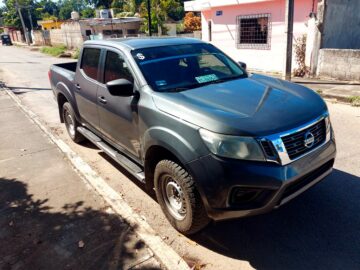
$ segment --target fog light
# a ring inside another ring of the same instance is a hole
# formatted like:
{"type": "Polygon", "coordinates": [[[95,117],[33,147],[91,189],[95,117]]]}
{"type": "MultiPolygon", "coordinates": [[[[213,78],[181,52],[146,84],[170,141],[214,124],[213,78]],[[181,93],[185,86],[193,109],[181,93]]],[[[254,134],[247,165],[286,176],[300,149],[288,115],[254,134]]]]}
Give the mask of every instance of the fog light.
{"type": "Polygon", "coordinates": [[[234,204],[242,204],[250,202],[256,198],[260,191],[259,190],[249,189],[235,188],[232,193],[231,199],[231,203],[234,204]]]}

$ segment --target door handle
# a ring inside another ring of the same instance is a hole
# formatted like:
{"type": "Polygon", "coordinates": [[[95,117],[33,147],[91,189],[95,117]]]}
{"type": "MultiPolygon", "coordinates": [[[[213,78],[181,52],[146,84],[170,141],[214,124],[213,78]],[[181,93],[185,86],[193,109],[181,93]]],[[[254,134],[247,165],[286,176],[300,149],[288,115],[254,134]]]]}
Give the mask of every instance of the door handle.
{"type": "Polygon", "coordinates": [[[101,97],[98,97],[99,102],[103,104],[106,104],[107,102],[107,101],[103,96],[99,96],[101,97]]]}
{"type": "Polygon", "coordinates": [[[78,90],[82,89],[81,88],[79,84],[75,84],[76,89],[78,90]]]}

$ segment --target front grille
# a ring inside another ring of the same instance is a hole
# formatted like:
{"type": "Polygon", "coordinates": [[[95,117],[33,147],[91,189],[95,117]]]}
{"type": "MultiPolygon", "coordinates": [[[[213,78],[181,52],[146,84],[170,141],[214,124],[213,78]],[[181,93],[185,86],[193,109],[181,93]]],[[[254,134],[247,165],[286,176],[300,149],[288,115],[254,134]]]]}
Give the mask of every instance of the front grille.
{"type": "Polygon", "coordinates": [[[287,151],[289,158],[292,160],[304,154],[322,144],[326,139],[326,129],[325,118],[317,123],[305,129],[287,136],[281,137],[287,151]],[[310,147],[305,147],[305,134],[310,131],[314,137],[314,144],[310,147]]]}

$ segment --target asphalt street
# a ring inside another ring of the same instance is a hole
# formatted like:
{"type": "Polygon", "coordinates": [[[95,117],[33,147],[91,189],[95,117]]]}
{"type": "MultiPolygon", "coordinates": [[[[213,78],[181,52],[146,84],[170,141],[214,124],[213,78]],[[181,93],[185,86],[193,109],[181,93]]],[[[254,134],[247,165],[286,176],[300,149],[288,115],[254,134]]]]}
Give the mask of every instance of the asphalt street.
{"type": "Polygon", "coordinates": [[[50,64],[68,60],[58,59],[22,48],[10,47],[0,47],[0,79],[21,99],[23,104],[31,109],[54,134],[63,140],[102,176],[112,188],[120,194],[136,212],[140,214],[173,249],[188,261],[196,262],[200,265],[204,265],[204,269],[355,269],[359,269],[360,263],[360,124],[360,108],[352,107],[348,105],[327,102],[336,135],[338,154],[333,173],[318,185],[279,209],[264,215],[212,224],[205,230],[191,239],[180,235],[169,225],[152,196],[144,191],[144,187],[133,178],[123,169],[89,143],[82,145],[76,145],[70,141],[63,126],[59,123],[57,106],[53,98],[47,75],[50,64]]]}

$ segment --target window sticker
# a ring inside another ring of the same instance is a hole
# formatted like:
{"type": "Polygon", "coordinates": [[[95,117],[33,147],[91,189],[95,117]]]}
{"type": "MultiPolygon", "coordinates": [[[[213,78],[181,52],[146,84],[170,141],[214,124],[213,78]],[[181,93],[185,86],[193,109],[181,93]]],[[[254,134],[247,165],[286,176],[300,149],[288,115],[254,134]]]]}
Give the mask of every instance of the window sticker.
{"type": "Polygon", "coordinates": [[[204,83],[212,81],[218,80],[218,76],[214,74],[208,74],[210,75],[206,75],[195,77],[195,78],[198,83],[204,83]]]}
{"type": "Polygon", "coordinates": [[[141,53],[137,53],[136,55],[139,60],[144,60],[145,58],[145,56],[141,53]]]}
{"type": "Polygon", "coordinates": [[[163,86],[167,85],[167,82],[164,80],[160,80],[155,82],[157,86],[163,86]]]}

